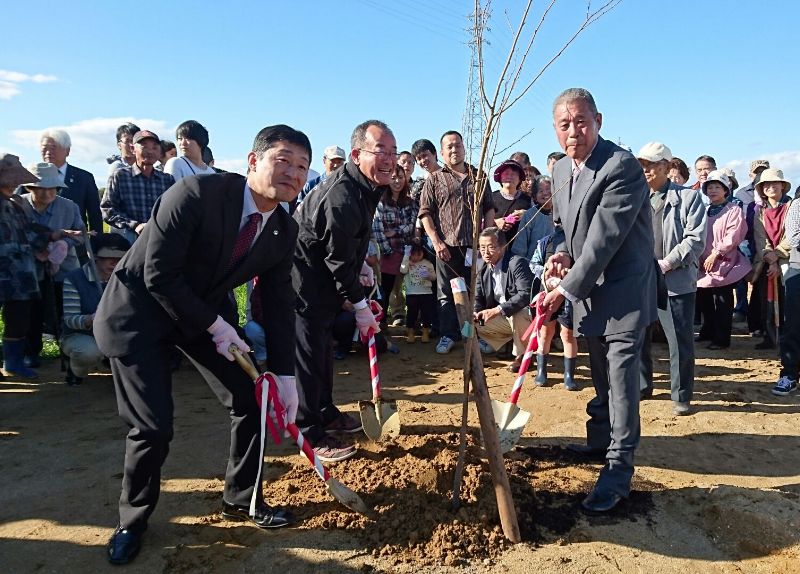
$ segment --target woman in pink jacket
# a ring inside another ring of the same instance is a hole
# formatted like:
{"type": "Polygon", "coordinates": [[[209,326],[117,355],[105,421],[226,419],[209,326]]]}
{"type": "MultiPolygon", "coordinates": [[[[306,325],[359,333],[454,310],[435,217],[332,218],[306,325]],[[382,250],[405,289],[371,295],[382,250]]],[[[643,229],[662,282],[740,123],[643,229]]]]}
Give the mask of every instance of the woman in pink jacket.
{"type": "Polygon", "coordinates": [[[700,257],[700,267],[697,285],[697,304],[703,316],[703,323],[696,341],[711,341],[707,348],[713,350],[725,349],[730,346],[733,304],[733,285],[748,274],[751,269],[749,261],[738,249],[739,244],[744,240],[748,229],[740,206],[731,202],[731,184],[727,176],[720,171],[712,171],[702,185],[702,191],[708,196],[710,203],[707,209],[706,244],[703,252],[700,257]]]}

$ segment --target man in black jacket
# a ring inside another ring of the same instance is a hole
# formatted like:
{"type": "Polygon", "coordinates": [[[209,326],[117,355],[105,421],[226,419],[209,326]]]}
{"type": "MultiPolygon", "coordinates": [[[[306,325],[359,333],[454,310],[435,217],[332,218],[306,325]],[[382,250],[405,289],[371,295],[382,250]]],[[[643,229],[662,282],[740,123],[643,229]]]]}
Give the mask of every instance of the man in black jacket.
{"type": "Polygon", "coordinates": [[[300,393],[298,424],[322,461],[338,461],[354,456],[355,446],[345,446],[327,432],[359,432],[362,425],[351,417],[339,411],[332,399],[333,371],[332,329],[335,318],[346,299],[354,305],[357,325],[362,334],[380,330],[365,299],[364,287],[373,283],[372,271],[364,261],[367,251],[375,209],[382,194],[387,188],[397,161],[397,148],[393,133],[382,121],[370,120],[356,126],[351,137],[351,149],[349,161],[330,175],[317,191],[307,197],[293,215],[300,228],[294,262],[293,281],[298,294],[296,325],[296,376],[300,393]]]}
{"type": "Polygon", "coordinates": [[[533,279],[533,275],[526,260],[507,251],[504,256],[499,237],[499,228],[490,227],[483,230],[479,237],[479,247],[481,258],[478,268],[478,279],[476,283],[475,319],[478,323],[477,329],[482,352],[491,352],[513,339],[515,359],[508,369],[514,372],[518,371],[525,349],[525,344],[521,339],[531,322],[528,306],[533,279]]]}
{"type": "Polygon", "coordinates": [[[309,138],[288,126],[278,125],[261,129],[247,158],[247,178],[234,173],[184,177],[156,201],[149,224],[117,266],[103,294],[92,325],[99,349],[110,359],[120,415],[128,426],[122,491],[119,504],[119,524],[107,547],[109,562],[124,565],[136,556],[149,518],[158,500],[160,476],[173,434],[173,406],[170,361],[175,345],[187,355],[230,414],[230,448],[223,495],[222,516],[234,520],[250,520],[263,529],[288,525],[292,519],[288,512],[268,506],[263,500],[260,473],[260,415],[251,380],[233,360],[230,345],[249,351],[238,329],[238,313],[231,290],[258,275],[263,305],[263,324],[267,333],[268,369],[278,375],[278,390],[292,423],[297,406],[297,392],[294,377],[294,292],[290,279],[298,226],[278,203],[295,199],[306,179],[311,157],[309,138]]]}

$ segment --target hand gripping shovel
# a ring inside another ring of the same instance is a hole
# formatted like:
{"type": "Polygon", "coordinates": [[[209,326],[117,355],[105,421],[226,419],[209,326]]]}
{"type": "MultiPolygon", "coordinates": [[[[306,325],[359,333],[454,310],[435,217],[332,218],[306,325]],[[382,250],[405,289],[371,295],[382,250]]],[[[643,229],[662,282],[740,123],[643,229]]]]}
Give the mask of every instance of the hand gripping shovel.
{"type": "Polygon", "coordinates": [[[400,433],[400,420],[395,401],[383,401],[381,394],[381,388],[374,331],[370,329],[368,333],[368,349],[373,401],[359,401],[359,408],[363,429],[368,438],[375,441],[389,437],[397,437],[400,433]]]}
{"type": "MultiPolygon", "coordinates": [[[[261,449],[263,453],[265,434],[265,424],[269,429],[276,443],[280,443],[280,435],[268,414],[268,405],[272,403],[280,427],[285,419],[285,410],[278,395],[276,381],[278,377],[269,371],[259,375],[254,365],[237,347],[231,346],[229,350],[241,368],[254,380],[256,399],[261,409],[261,449]]],[[[325,484],[328,492],[338,501],[348,508],[366,516],[371,516],[372,512],[358,495],[332,477],[327,469],[317,457],[310,444],[305,439],[295,423],[287,423],[285,427],[313,468],[325,484]]],[[[254,511],[255,494],[251,503],[251,515],[254,511]]],[[[259,467],[259,477],[261,474],[261,464],[264,458],[260,456],[259,467]]]]}
{"type": "Polygon", "coordinates": [[[496,424],[498,428],[498,436],[502,454],[506,453],[514,447],[518,441],[531,413],[519,408],[517,404],[523,383],[532,357],[538,348],[538,333],[546,318],[540,309],[540,301],[543,297],[544,293],[539,293],[534,299],[530,306],[536,308],[536,315],[526,334],[528,342],[518,373],[507,402],[492,401],[492,407],[496,424]]]}

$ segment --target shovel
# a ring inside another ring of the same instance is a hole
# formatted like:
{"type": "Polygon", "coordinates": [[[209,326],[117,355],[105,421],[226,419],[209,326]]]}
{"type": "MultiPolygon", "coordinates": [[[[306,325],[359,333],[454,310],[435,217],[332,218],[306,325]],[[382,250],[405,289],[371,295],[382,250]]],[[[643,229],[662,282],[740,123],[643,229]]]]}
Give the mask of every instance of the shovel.
{"type": "MultiPolygon", "coordinates": [[[[256,398],[261,409],[261,448],[263,453],[265,432],[264,425],[268,425],[276,443],[280,443],[280,436],[274,428],[268,414],[268,403],[272,402],[276,417],[280,421],[284,420],[285,411],[278,395],[276,382],[277,376],[270,372],[265,372],[260,376],[250,359],[243,354],[237,347],[231,346],[229,350],[239,365],[254,381],[256,385],[256,398]]],[[[311,445],[306,440],[295,423],[286,423],[286,429],[290,435],[321,479],[325,484],[327,491],[338,501],[348,508],[366,516],[372,516],[372,512],[358,495],[331,476],[328,470],[317,457],[311,445]]],[[[251,515],[254,510],[255,492],[251,504],[251,515]]],[[[260,456],[259,469],[259,476],[261,475],[260,466],[264,458],[260,456]]]]}
{"type": "Polygon", "coordinates": [[[368,332],[368,348],[371,380],[373,396],[373,401],[359,401],[359,408],[363,429],[368,438],[375,441],[388,437],[397,437],[400,433],[400,420],[395,401],[383,401],[381,394],[381,388],[374,331],[371,328],[368,332]]]}
{"type": "Polygon", "coordinates": [[[506,403],[492,400],[492,408],[497,428],[501,452],[505,453],[511,450],[519,440],[524,429],[530,417],[530,413],[516,406],[532,357],[538,348],[538,334],[547,317],[540,312],[539,303],[545,294],[539,293],[534,299],[530,306],[536,309],[536,314],[533,322],[527,332],[528,342],[518,373],[518,374],[506,403]]]}

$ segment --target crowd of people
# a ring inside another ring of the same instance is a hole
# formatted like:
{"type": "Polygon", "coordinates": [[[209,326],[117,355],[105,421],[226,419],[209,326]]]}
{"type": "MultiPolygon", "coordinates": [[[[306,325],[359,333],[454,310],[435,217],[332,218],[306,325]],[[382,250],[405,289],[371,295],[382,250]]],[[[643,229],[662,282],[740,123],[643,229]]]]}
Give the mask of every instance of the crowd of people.
{"type": "MultiPolygon", "coordinates": [[[[352,134],[349,155],[338,144],[324,148],[324,173],[309,178],[312,148],[306,135],[286,125],[266,126],[255,138],[244,176],[214,169],[207,129],[193,119],[177,126],[176,145],[130,123],[116,132],[119,154],[109,158],[109,180],[101,199],[91,174],[68,163],[71,141],[66,131],[51,129],[40,134],[42,161],[26,170],[13,154],[0,155],[0,302],[5,326],[3,375],[35,378],[44,331],[56,335],[72,386],[105,361],[113,374],[120,416],[128,425],[118,526],[108,545],[108,560],[118,564],[133,560],[158,497],[160,472],[172,437],[171,375],[179,350],[198,370],[231,414],[231,448],[223,495],[223,515],[273,529],[292,523],[290,513],[263,501],[259,472],[260,416],[247,375],[232,362],[231,345],[253,354],[261,369],[277,374],[279,396],[322,462],[343,461],[357,454],[357,446],[341,437],[361,432],[361,422],[335,405],[333,362],[348,355],[355,330],[363,336],[402,326],[406,344],[435,342],[436,353],[450,354],[462,338],[450,281],[477,270],[474,317],[481,352],[509,360],[508,370],[520,370],[533,314],[543,314],[534,382],[540,386],[554,383],[547,370],[556,333],[561,332],[564,389],[574,392],[578,336],[586,338],[595,397],[588,403],[587,442],[566,447],[579,455],[606,461],[596,485],[582,503],[587,512],[606,512],[628,496],[640,431],[639,401],[653,395],[651,339],[659,323],[669,346],[671,396],[675,415],[691,415],[696,341],[707,341],[710,351],[729,348],[733,320],[746,320],[751,334],[763,337],[757,348],[780,348],[781,372],[771,393],[783,397],[796,389],[800,364],[800,202],[793,202],[783,173],[761,158],[750,163],[750,182],[742,187],[707,154],[695,160],[696,183],[688,187],[689,169],[663,142],[650,142],[634,154],[598,136],[603,119],[589,91],[575,87],[560,94],[553,106],[553,126],[562,150],[548,155],[545,175],[520,151],[491,171],[497,190],[486,180],[477,188],[476,169],[466,161],[462,134],[447,130],[436,144],[422,138],[400,153],[390,127],[375,119],[357,125],[352,134]],[[232,289],[247,283],[247,323],[241,330],[232,289]],[[417,164],[424,176],[412,177],[417,164]]],[[[384,336],[383,349],[398,348],[384,336]]]]}

